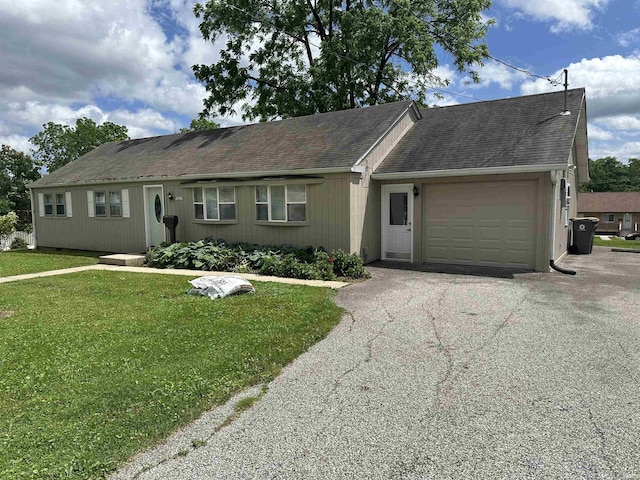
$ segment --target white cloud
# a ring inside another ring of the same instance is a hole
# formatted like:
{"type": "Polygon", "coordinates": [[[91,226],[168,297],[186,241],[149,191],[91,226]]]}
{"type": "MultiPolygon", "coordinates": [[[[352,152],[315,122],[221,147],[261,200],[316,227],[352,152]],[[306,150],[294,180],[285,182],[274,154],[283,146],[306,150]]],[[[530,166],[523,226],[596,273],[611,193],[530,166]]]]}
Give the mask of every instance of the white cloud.
{"type": "Polygon", "coordinates": [[[17,150],[28,154],[32,146],[29,142],[29,137],[15,134],[4,136],[0,135],[0,145],[7,145],[17,150]]]}
{"type": "MultiPolygon", "coordinates": [[[[637,80],[640,76],[640,56],[636,55],[627,56],[615,55],[601,58],[584,59],[577,63],[573,63],[568,66],[570,88],[582,87],[586,88],[588,112],[590,119],[614,115],[633,114],[640,112],[640,91],[637,80]]],[[[521,87],[522,94],[535,94],[559,89],[545,80],[539,79],[535,81],[525,82],[521,87]]],[[[560,75],[561,69],[552,75],[552,77],[560,75]]]]}
{"type": "Polygon", "coordinates": [[[622,131],[630,131],[636,133],[640,132],[640,119],[638,116],[630,115],[620,115],[618,116],[605,117],[598,119],[598,123],[608,128],[617,130],[622,131]]]}
{"type": "Polygon", "coordinates": [[[497,84],[501,89],[510,90],[516,85],[521,83],[527,78],[526,74],[515,70],[493,60],[489,60],[478,70],[480,78],[480,83],[472,83],[470,77],[466,77],[462,80],[467,84],[468,88],[478,89],[487,87],[493,84],[497,84]]]}
{"type": "Polygon", "coordinates": [[[595,11],[604,9],[610,0],[501,0],[502,4],[519,12],[526,16],[540,21],[553,22],[551,30],[556,33],[574,28],[583,29],[590,29],[592,26],[592,19],[595,11]]]}
{"type": "Polygon", "coordinates": [[[640,42],[640,28],[636,28],[629,31],[621,33],[616,36],[616,40],[619,45],[623,47],[627,47],[632,44],[640,42]]]}
{"type": "Polygon", "coordinates": [[[615,138],[614,134],[610,131],[600,127],[593,123],[590,123],[588,127],[588,136],[590,140],[611,140],[615,138]]]}
{"type": "Polygon", "coordinates": [[[616,141],[610,142],[603,142],[598,141],[594,142],[590,142],[589,153],[590,158],[594,159],[601,158],[608,156],[613,156],[625,163],[627,162],[629,158],[640,158],[640,141],[632,141],[621,143],[616,141]]]}

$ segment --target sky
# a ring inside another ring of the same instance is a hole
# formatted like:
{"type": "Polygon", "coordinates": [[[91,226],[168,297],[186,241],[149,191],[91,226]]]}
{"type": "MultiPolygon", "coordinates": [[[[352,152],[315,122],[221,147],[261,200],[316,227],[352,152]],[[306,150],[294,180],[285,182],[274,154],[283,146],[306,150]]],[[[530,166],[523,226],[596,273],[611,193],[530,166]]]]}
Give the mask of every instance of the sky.
{"type": "MultiPolygon", "coordinates": [[[[191,65],[214,63],[219,57],[219,45],[204,41],[192,11],[196,0],[0,0],[0,143],[28,153],[32,147],[28,140],[48,122],[73,125],[77,118],[88,117],[99,123],[108,121],[127,126],[132,138],[171,134],[188,125],[202,111],[206,90],[192,75],[191,65]]],[[[569,70],[569,88],[586,87],[589,146],[589,158],[615,156],[622,161],[640,157],[640,0],[493,0],[493,6],[483,16],[494,20],[486,39],[492,57],[479,70],[481,81],[477,84],[470,83],[467,75],[458,73],[451,65],[451,58],[442,57],[437,71],[451,82],[430,104],[446,105],[518,96],[564,89],[544,78],[557,79],[565,68],[569,70]]],[[[216,119],[223,127],[244,123],[239,113],[216,119]]]]}

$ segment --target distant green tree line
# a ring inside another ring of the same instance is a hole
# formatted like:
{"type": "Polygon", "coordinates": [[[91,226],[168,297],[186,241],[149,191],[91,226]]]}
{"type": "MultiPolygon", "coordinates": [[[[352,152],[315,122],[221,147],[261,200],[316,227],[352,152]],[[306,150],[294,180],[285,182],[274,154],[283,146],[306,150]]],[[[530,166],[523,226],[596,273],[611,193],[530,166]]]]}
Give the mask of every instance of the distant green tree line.
{"type": "Polygon", "coordinates": [[[633,191],[640,192],[640,158],[630,158],[627,164],[622,163],[615,157],[605,157],[594,160],[589,160],[589,167],[590,181],[584,184],[580,188],[580,192],[622,192],[633,191]]]}

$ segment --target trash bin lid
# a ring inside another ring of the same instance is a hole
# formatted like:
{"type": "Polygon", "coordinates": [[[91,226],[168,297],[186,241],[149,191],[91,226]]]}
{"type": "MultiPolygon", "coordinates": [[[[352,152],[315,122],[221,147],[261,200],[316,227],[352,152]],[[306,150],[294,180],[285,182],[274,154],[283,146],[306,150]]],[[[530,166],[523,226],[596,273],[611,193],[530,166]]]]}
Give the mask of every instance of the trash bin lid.
{"type": "Polygon", "coordinates": [[[573,217],[575,218],[570,218],[571,221],[575,221],[577,222],[581,221],[588,222],[597,223],[601,220],[599,218],[595,217],[573,217]]]}

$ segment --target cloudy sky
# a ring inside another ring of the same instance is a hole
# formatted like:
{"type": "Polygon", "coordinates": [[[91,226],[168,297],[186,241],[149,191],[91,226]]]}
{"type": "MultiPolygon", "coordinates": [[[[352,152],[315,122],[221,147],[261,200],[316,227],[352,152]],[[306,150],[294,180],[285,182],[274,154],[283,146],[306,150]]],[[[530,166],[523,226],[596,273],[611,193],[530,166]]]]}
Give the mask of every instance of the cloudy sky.
{"type": "MultiPolygon", "coordinates": [[[[0,142],[26,152],[32,147],[28,141],[47,121],[72,125],[77,118],[84,117],[126,125],[132,138],[173,133],[185,126],[201,111],[205,90],[191,74],[191,65],[199,63],[211,63],[217,59],[217,46],[203,41],[192,11],[195,0],[0,0],[0,142]]],[[[495,0],[486,16],[496,20],[487,38],[490,51],[495,58],[539,76],[555,79],[568,67],[570,88],[586,87],[591,159],[613,154],[623,161],[640,155],[640,0],[495,0]]],[[[443,98],[433,102],[443,105],[537,93],[563,88],[491,60],[480,70],[482,82],[470,85],[466,76],[455,73],[449,66],[450,59],[442,58],[441,72],[451,80],[443,98]]],[[[224,126],[241,123],[239,115],[216,119],[224,126]]]]}

